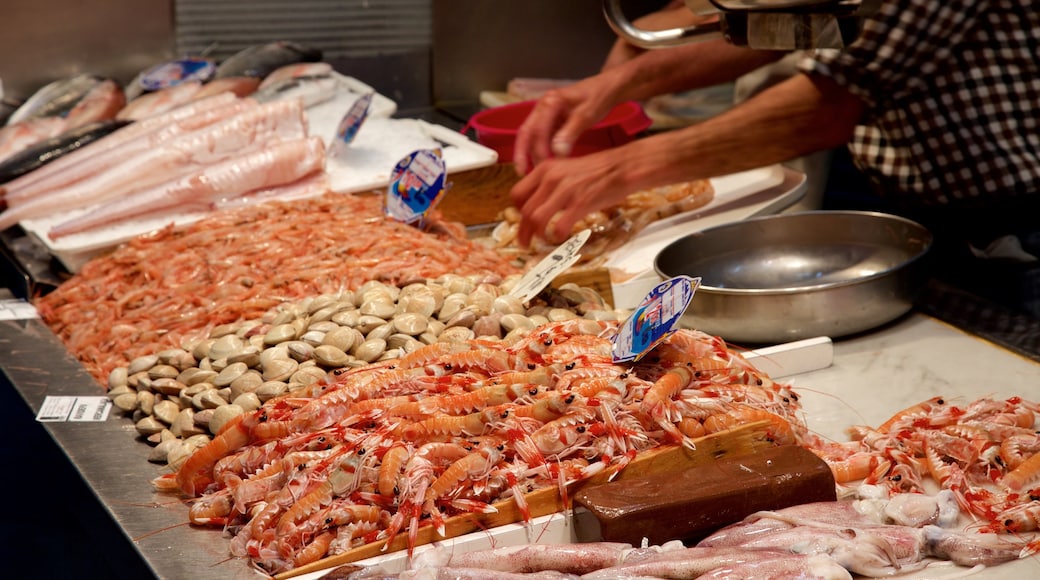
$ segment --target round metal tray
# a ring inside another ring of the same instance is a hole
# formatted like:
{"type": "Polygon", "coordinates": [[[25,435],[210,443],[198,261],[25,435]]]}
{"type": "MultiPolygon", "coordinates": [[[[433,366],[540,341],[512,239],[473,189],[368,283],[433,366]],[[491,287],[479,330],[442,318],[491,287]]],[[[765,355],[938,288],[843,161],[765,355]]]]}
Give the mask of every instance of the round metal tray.
{"type": "Polygon", "coordinates": [[[760,344],[785,342],[816,336],[838,337],[868,330],[895,319],[910,310],[927,280],[926,257],[932,243],[932,234],[921,225],[901,217],[875,212],[837,211],[810,211],[749,219],[704,230],[676,240],[660,251],[655,260],[655,270],[665,279],[681,274],[701,278],[701,283],[682,318],[681,325],[720,336],[729,341],[760,344]]]}

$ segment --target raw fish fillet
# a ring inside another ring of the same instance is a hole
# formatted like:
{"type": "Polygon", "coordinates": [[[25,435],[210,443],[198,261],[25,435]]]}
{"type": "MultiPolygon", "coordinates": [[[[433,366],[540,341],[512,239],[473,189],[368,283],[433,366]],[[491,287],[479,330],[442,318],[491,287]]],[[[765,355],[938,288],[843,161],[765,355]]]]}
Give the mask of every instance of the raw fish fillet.
{"type": "MultiPolygon", "coordinates": [[[[42,169],[32,172],[9,183],[4,186],[4,198],[10,204],[13,199],[15,203],[52,188],[63,187],[96,172],[107,166],[97,156],[116,148],[131,140],[160,131],[171,136],[200,128],[232,114],[235,108],[225,108],[218,114],[211,112],[215,109],[234,103],[236,99],[233,94],[225,93],[179,107],[163,115],[135,122],[84,149],[68,155],[42,169]],[[78,166],[90,160],[92,165],[84,167],[78,166]]],[[[124,160],[128,154],[124,149],[115,159],[124,160]]]]}
{"type": "Polygon", "coordinates": [[[252,191],[292,183],[324,168],[324,143],[319,137],[312,137],[280,142],[189,173],[178,178],[102,205],[84,215],[55,226],[47,234],[53,239],[134,218],[161,213],[175,213],[210,209],[215,203],[244,195],[252,191]]]}
{"type": "Polygon", "coordinates": [[[276,140],[298,139],[306,136],[307,130],[302,104],[298,101],[280,101],[257,106],[219,123],[174,139],[157,148],[145,151],[100,173],[71,185],[14,205],[8,200],[9,208],[0,213],[0,229],[4,229],[24,219],[41,217],[58,212],[85,207],[119,198],[236,155],[250,147],[261,147],[276,140]]]}
{"type": "Polygon", "coordinates": [[[251,205],[273,200],[286,201],[305,199],[321,195],[330,191],[328,173],[322,171],[307,176],[294,182],[269,188],[255,190],[234,198],[222,198],[213,203],[214,209],[223,209],[251,205]]]}
{"type": "Polygon", "coordinates": [[[140,120],[163,113],[192,100],[202,87],[202,82],[193,80],[180,83],[171,87],[142,95],[131,101],[117,113],[116,119],[140,120]]]}

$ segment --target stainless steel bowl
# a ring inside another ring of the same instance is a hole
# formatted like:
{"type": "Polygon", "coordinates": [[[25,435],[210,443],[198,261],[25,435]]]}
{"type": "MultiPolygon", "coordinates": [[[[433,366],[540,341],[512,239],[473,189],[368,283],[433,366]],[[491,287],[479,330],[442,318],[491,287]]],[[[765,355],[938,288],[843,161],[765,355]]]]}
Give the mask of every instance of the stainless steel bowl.
{"type": "Polygon", "coordinates": [[[900,217],[881,213],[849,211],[810,211],[749,219],[711,228],[679,238],[660,251],[655,260],[655,271],[665,279],[681,274],[701,278],[701,283],[679,324],[719,336],[731,342],[763,344],[784,342],[817,336],[839,337],[871,329],[899,317],[911,309],[928,279],[926,258],[933,236],[922,225],[900,217]]]}

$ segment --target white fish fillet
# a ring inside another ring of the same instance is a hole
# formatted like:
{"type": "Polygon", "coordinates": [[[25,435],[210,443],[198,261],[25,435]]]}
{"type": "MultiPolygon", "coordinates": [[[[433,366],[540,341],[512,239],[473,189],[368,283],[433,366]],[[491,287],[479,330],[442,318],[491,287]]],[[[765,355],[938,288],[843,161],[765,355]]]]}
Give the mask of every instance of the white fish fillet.
{"type": "Polygon", "coordinates": [[[294,182],[269,188],[259,189],[237,197],[229,198],[222,198],[215,201],[213,205],[215,209],[224,209],[251,205],[273,200],[282,201],[289,201],[316,197],[330,191],[328,174],[323,171],[306,176],[294,182]]]}
{"type": "Polygon", "coordinates": [[[4,229],[25,219],[42,217],[57,212],[86,207],[121,197],[171,179],[185,173],[239,154],[251,146],[259,147],[275,140],[299,139],[308,135],[303,107],[299,101],[280,101],[257,106],[207,128],[178,137],[157,148],[143,152],[101,173],[45,195],[31,198],[0,213],[0,229],[4,229]]]}
{"type": "Polygon", "coordinates": [[[9,182],[2,187],[5,192],[5,199],[19,199],[31,196],[48,188],[59,187],[69,184],[87,175],[79,165],[127,142],[163,129],[170,131],[170,136],[182,128],[186,131],[198,129],[211,122],[215,122],[219,117],[208,119],[207,113],[217,108],[226,106],[237,101],[235,95],[228,92],[182,106],[162,115],[133,123],[83,148],[61,157],[36,170],[9,182]]]}
{"type": "Polygon", "coordinates": [[[323,141],[317,137],[283,141],[209,166],[156,186],[104,204],[81,216],[57,225],[47,233],[52,239],[147,215],[210,209],[215,203],[247,194],[252,191],[293,183],[313,173],[323,170],[325,154],[323,141]]]}
{"type": "Polygon", "coordinates": [[[176,107],[191,101],[195,94],[201,90],[203,82],[195,80],[188,80],[173,86],[139,96],[128,103],[116,114],[116,118],[122,120],[142,120],[168,111],[176,107]]]}

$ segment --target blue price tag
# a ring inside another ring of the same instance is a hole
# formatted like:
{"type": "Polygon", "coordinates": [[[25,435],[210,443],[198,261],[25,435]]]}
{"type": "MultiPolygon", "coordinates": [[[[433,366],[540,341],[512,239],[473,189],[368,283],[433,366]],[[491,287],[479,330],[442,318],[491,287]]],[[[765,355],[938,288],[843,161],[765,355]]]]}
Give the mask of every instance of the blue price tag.
{"type": "Polygon", "coordinates": [[[701,279],[687,276],[678,276],[663,282],[651,290],[621,325],[618,332],[613,338],[613,362],[625,362],[639,359],[675,330],[675,326],[688,306],[701,279]]]}
{"type": "Polygon", "coordinates": [[[370,92],[363,95],[357,99],[339,123],[336,134],[336,138],[337,144],[342,146],[349,145],[355,138],[362,124],[367,117],[370,105],[374,94],[370,92]]]}
{"type": "Polygon", "coordinates": [[[398,162],[391,174],[391,178],[384,205],[384,214],[403,223],[423,225],[423,218],[436,204],[445,190],[446,166],[439,149],[421,149],[411,153],[398,162]]]}

